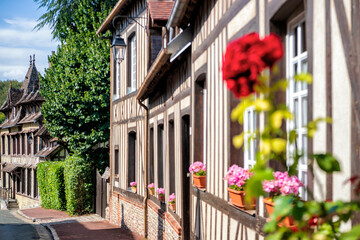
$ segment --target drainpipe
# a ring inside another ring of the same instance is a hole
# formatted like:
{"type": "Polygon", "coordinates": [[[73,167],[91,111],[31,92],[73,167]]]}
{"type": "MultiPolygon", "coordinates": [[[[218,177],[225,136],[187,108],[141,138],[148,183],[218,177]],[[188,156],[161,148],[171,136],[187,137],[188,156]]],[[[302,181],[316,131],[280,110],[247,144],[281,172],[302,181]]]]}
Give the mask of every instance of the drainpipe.
{"type": "Polygon", "coordinates": [[[138,101],[139,105],[144,108],[145,112],[145,125],[144,140],[145,138],[144,145],[145,150],[144,163],[145,169],[144,173],[145,185],[145,197],[143,202],[144,212],[144,220],[143,218],[144,224],[144,234],[145,238],[147,238],[148,228],[147,216],[148,214],[147,204],[148,198],[148,187],[147,189],[148,181],[148,155],[148,129],[149,123],[148,114],[149,110],[147,106],[143,104],[143,103],[139,98],[138,101]]]}

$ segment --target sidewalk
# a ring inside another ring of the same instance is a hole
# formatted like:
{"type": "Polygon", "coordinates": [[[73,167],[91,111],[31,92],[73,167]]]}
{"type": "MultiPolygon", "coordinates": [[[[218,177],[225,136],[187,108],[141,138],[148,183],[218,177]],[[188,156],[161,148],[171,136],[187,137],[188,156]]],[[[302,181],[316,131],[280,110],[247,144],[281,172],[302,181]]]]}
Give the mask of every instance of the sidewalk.
{"type": "Polygon", "coordinates": [[[55,240],[59,239],[62,240],[78,239],[95,240],[101,239],[102,240],[112,240],[116,239],[133,240],[139,240],[144,238],[136,234],[112,224],[95,214],[72,217],[65,212],[51,209],[40,208],[37,208],[18,210],[18,213],[22,216],[35,222],[37,222],[44,226],[50,230],[55,240]]]}

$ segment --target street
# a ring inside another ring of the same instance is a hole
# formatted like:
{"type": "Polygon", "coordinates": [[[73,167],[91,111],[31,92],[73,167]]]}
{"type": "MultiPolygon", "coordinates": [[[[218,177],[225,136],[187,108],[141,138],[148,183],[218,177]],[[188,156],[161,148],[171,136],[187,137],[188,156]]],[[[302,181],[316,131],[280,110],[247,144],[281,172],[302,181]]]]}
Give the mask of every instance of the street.
{"type": "Polygon", "coordinates": [[[24,221],[15,216],[16,212],[7,210],[0,210],[0,240],[17,240],[40,239],[50,239],[46,233],[42,233],[40,237],[36,229],[43,228],[36,224],[32,224],[24,221]]]}

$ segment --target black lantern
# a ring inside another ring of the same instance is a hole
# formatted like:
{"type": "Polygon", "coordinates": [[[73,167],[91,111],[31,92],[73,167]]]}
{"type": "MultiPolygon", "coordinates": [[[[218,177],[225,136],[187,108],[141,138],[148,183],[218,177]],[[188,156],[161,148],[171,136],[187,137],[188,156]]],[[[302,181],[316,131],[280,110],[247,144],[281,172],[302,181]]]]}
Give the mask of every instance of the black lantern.
{"type": "Polygon", "coordinates": [[[30,144],[31,145],[33,141],[33,139],[32,134],[29,134],[28,137],[28,144],[30,144]]]}
{"type": "Polygon", "coordinates": [[[121,61],[120,62],[124,60],[125,52],[126,45],[124,39],[119,36],[121,35],[117,34],[113,39],[111,47],[112,49],[114,60],[119,61],[121,61]]]}

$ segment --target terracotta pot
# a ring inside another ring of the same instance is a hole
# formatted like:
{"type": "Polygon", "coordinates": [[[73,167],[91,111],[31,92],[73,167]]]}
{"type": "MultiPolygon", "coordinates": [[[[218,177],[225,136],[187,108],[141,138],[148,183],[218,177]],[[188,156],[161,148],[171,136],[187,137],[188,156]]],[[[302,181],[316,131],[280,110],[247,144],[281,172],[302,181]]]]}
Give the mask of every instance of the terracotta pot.
{"type": "Polygon", "coordinates": [[[194,173],[193,176],[193,185],[199,188],[205,188],[206,186],[206,175],[204,176],[196,176],[194,173]]]}
{"type": "Polygon", "coordinates": [[[231,203],[236,206],[247,210],[252,210],[256,208],[256,198],[253,199],[252,203],[250,203],[250,204],[245,201],[245,192],[243,191],[239,191],[232,189],[228,187],[228,191],[230,198],[230,203],[231,203]]]}
{"type": "Polygon", "coordinates": [[[131,187],[131,191],[134,193],[138,192],[137,191],[137,188],[135,187],[131,187]]]}
{"type": "Polygon", "coordinates": [[[165,200],[165,195],[161,194],[162,195],[158,195],[158,199],[160,202],[164,202],[165,200]]]}
{"type": "Polygon", "coordinates": [[[174,203],[169,203],[169,208],[173,211],[175,212],[176,210],[176,204],[174,203]]]}
{"type": "MultiPolygon", "coordinates": [[[[264,198],[263,201],[265,204],[266,209],[269,215],[271,215],[274,211],[275,203],[270,199],[272,198],[264,198]]],[[[280,225],[288,227],[290,227],[290,228],[294,226],[294,219],[291,217],[288,216],[284,218],[279,224],[280,225]]]]}
{"type": "Polygon", "coordinates": [[[147,189],[149,190],[149,194],[153,196],[155,195],[155,190],[156,189],[152,188],[147,189]]]}

